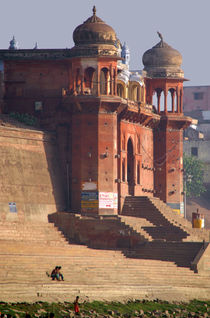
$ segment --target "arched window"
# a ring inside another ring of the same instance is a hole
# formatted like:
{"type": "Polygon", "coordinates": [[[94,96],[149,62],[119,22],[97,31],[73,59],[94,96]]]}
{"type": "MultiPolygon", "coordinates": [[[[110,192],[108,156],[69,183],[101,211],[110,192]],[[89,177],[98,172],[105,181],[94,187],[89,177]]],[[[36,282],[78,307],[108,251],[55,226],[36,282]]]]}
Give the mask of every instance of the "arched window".
{"type": "Polygon", "coordinates": [[[140,137],[138,134],[137,139],[137,153],[140,154],[140,137]]]}
{"type": "Polygon", "coordinates": [[[169,91],[168,89],[167,100],[167,110],[168,112],[172,112],[172,89],[170,89],[169,91]]]}
{"type": "Polygon", "coordinates": [[[131,89],[131,100],[136,101],[140,100],[139,99],[139,87],[137,85],[133,85],[131,89]]]}
{"type": "Polygon", "coordinates": [[[110,80],[110,77],[109,72],[107,68],[103,68],[101,69],[100,78],[100,94],[102,95],[106,95],[110,93],[110,89],[109,91],[110,86],[108,84],[110,80]]]}
{"type": "Polygon", "coordinates": [[[76,71],[76,89],[77,93],[80,93],[81,91],[81,83],[80,74],[80,70],[79,67],[76,71]]]}
{"type": "Polygon", "coordinates": [[[157,88],[156,91],[156,106],[155,104],[157,112],[165,111],[164,110],[164,93],[161,88],[157,88]]]}
{"type": "Polygon", "coordinates": [[[122,181],[125,182],[125,158],[123,158],[122,161],[122,181]]]}
{"type": "Polygon", "coordinates": [[[117,95],[123,98],[125,97],[124,94],[124,88],[122,84],[118,83],[117,86],[117,95]]]}
{"type": "Polygon", "coordinates": [[[141,86],[140,91],[140,101],[144,102],[145,101],[145,97],[144,99],[145,95],[145,87],[143,86],[141,86]]]}
{"type": "Polygon", "coordinates": [[[91,67],[87,67],[89,68],[85,69],[84,76],[84,93],[89,94],[92,92],[94,85],[94,79],[95,79],[94,77],[95,69],[91,67]]]}
{"type": "Polygon", "coordinates": [[[137,184],[140,184],[140,163],[138,160],[137,167],[137,184]]]}

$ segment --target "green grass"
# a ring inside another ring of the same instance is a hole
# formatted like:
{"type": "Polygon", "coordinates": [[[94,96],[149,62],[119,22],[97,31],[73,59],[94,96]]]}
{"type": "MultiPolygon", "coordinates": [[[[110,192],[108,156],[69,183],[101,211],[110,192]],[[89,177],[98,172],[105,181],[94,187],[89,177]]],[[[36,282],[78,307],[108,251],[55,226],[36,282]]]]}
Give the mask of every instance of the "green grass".
{"type": "MultiPolygon", "coordinates": [[[[163,317],[166,310],[174,317],[176,317],[178,311],[180,317],[187,317],[189,312],[194,312],[198,316],[205,313],[209,313],[210,318],[210,301],[202,301],[194,300],[188,303],[170,303],[163,301],[158,300],[154,301],[150,301],[144,300],[140,301],[136,300],[137,301],[129,301],[123,304],[118,302],[111,302],[109,303],[96,301],[90,302],[85,302],[80,304],[80,308],[81,312],[85,314],[85,317],[94,317],[95,313],[97,313],[105,316],[110,314],[110,310],[115,313],[112,317],[133,317],[138,316],[136,312],[143,310],[148,317],[152,317],[153,313],[157,311],[164,313],[159,317],[163,317]]],[[[27,313],[34,317],[46,317],[48,313],[53,312],[57,318],[64,317],[69,317],[69,312],[73,310],[73,304],[68,302],[60,303],[53,303],[37,302],[32,304],[24,303],[6,303],[0,302],[0,312],[6,314],[10,314],[14,316],[22,318],[27,313]]]]}
{"type": "Polygon", "coordinates": [[[37,126],[38,122],[37,118],[29,114],[25,113],[12,112],[8,114],[10,115],[9,116],[14,119],[27,125],[32,126],[37,126]]]}

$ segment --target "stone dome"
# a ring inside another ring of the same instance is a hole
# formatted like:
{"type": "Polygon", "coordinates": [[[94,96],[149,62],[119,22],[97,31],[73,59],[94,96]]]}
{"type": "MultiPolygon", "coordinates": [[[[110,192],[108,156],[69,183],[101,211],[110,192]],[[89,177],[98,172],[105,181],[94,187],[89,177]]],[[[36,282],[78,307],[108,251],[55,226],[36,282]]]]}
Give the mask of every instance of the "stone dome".
{"type": "Polygon", "coordinates": [[[77,27],[76,28],[73,33],[73,39],[75,43],[76,47],[77,45],[98,44],[108,44],[115,45],[117,40],[116,34],[112,27],[108,25],[102,20],[98,17],[96,15],[96,9],[94,5],[93,10],[93,15],[89,18],[82,24],[77,27]]]}
{"type": "Polygon", "coordinates": [[[161,38],[161,41],[156,45],[150,49],[145,52],[142,59],[144,65],[144,69],[147,73],[147,76],[152,77],[162,77],[179,78],[183,78],[184,74],[181,68],[182,60],[182,56],[178,51],[174,49],[165,42],[163,41],[162,34],[158,33],[161,38]]]}

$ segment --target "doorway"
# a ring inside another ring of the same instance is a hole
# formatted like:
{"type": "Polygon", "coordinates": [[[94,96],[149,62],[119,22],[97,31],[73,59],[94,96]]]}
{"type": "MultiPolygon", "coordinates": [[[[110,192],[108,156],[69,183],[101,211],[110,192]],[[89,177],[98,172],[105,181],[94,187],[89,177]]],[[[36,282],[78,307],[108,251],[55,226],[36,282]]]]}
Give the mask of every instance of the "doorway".
{"type": "Polygon", "coordinates": [[[131,138],[129,138],[127,145],[127,173],[128,191],[129,195],[134,195],[134,161],[133,146],[131,138]]]}

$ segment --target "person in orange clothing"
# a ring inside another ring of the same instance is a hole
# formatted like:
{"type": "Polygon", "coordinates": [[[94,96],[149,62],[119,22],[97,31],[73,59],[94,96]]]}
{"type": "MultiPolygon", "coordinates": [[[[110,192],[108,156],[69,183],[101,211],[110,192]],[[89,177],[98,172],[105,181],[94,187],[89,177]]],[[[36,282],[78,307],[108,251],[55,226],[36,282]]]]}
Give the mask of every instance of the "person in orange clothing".
{"type": "Polygon", "coordinates": [[[79,296],[77,296],[74,302],[74,310],[76,315],[79,315],[80,313],[79,305],[78,300],[79,300],[79,296]]]}

